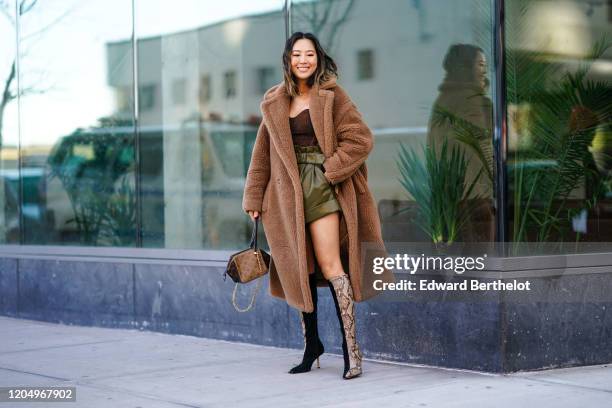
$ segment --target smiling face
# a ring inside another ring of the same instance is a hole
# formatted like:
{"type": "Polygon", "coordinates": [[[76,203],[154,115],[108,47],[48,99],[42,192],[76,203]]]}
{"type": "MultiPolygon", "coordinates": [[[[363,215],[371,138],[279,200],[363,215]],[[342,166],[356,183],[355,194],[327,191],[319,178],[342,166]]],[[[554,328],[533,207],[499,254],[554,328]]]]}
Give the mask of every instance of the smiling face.
{"type": "Polygon", "coordinates": [[[477,81],[483,88],[486,84],[487,68],[487,64],[485,56],[482,52],[478,52],[475,63],[474,71],[474,75],[477,81]]]}
{"type": "Polygon", "coordinates": [[[291,71],[298,81],[306,81],[316,70],[318,62],[314,44],[310,39],[301,39],[296,41],[291,52],[291,71]]]}

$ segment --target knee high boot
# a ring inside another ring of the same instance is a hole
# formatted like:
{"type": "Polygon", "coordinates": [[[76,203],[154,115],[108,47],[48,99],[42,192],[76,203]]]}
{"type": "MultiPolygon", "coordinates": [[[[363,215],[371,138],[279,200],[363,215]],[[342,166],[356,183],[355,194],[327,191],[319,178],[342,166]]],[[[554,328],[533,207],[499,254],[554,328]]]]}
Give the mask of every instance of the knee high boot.
{"type": "Polygon", "coordinates": [[[317,290],[315,274],[309,274],[309,285],[314,309],[312,313],[301,312],[300,316],[304,338],[305,346],[304,354],[302,362],[298,365],[292,368],[289,372],[291,374],[302,373],[310,371],[313,363],[316,359],[318,368],[320,367],[319,362],[319,358],[324,352],[324,348],[318,334],[317,317],[317,290]]]}
{"type": "Polygon", "coordinates": [[[332,279],[328,282],[331,291],[340,325],[343,341],[342,345],[344,361],[344,366],[343,379],[350,379],[359,376],[362,372],[361,364],[362,362],[362,354],[356,341],[355,319],[354,306],[354,298],[351,284],[347,275],[343,275],[332,279]]]}

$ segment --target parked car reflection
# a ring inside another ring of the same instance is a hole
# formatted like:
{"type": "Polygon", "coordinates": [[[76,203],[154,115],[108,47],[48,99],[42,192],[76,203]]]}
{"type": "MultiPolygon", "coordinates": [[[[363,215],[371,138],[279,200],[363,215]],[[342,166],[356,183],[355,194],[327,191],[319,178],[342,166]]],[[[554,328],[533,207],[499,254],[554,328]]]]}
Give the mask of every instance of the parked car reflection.
{"type": "Polygon", "coordinates": [[[20,236],[20,224],[23,223],[23,228],[33,242],[40,242],[40,232],[42,231],[44,223],[43,210],[38,189],[41,180],[43,175],[43,169],[36,167],[24,167],[20,169],[0,169],[0,180],[4,183],[5,203],[5,221],[6,243],[19,243],[21,239],[20,236]],[[23,201],[21,205],[21,215],[22,219],[20,223],[19,207],[20,199],[20,177],[22,181],[21,189],[23,189],[22,193],[23,201]]]}
{"type": "Polygon", "coordinates": [[[136,244],[138,218],[136,214],[136,174],[139,173],[140,207],[144,246],[166,246],[166,239],[173,235],[172,242],[179,242],[183,248],[234,248],[244,244],[250,231],[249,221],[241,209],[241,197],[247,168],[257,128],[253,125],[203,122],[195,120],[174,126],[146,126],[139,129],[140,169],[136,168],[134,130],[132,126],[80,129],[60,139],[53,148],[45,166],[43,182],[45,217],[48,221],[48,234],[54,237],[48,241],[94,245],[128,246],[136,244]]]}

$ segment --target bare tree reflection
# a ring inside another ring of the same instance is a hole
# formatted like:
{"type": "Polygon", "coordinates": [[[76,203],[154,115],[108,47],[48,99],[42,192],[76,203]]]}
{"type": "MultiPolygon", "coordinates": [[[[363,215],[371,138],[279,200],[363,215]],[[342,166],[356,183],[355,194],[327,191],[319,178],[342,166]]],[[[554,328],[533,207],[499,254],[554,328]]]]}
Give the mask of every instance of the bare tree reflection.
{"type": "MultiPolygon", "coordinates": [[[[37,31],[24,35],[19,38],[20,46],[20,55],[15,55],[12,59],[7,77],[2,82],[2,92],[0,95],[0,149],[4,144],[3,133],[4,117],[7,106],[18,97],[23,97],[34,94],[43,94],[49,91],[51,87],[48,84],[45,88],[42,83],[32,84],[21,84],[19,89],[16,89],[16,68],[18,56],[22,60],[27,56],[28,52],[27,47],[31,45],[33,40],[41,36],[54,26],[61,22],[64,18],[72,12],[72,9],[67,9],[64,13],[57,17],[37,31]]],[[[21,0],[18,4],[16,17],[9,11],[13,8],[10,0],[0,0],[0,12],[8,21],[16,32],[17,19],[21,19],[32,12],[38,3],[38,0],[21,0]]]]}
{"type": "Polygon", "coordinates": [[[298,3],[293,6],[292,12],[296,20],[307,27],[309,31],[315,33],[323,44],[325,44],[327,49],[333,52],[339,31],[348,20],[352,9],[354,5],[354,0],[339,1],[335,0],[321,0],[304,3],[298,3]]]}

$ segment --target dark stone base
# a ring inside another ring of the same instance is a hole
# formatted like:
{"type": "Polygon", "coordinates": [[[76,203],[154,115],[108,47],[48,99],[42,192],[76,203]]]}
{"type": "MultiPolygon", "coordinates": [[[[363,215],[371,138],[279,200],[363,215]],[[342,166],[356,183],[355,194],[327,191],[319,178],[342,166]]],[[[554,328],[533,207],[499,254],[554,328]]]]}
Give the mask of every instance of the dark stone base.
{"type": "MultiPolygon", "coordinates": [[[[493,372],[505,372],[608,363],[612,361],[612,287],[610,274],[589,274],[534,278],[534,291],[528,295],[521,293],[514,294],[466,293],[456,297],[416,295],[393,299],[385,295],[357,305],[358,339],[366,357],[401,362],[493,372]]],[[[299,349],[303,347],[298,311],[268,294],[267,279],[258,295],[254,310],[247,313],[236,313],[231,302],[232,281],[222,279],[223,268],[170,265],[64,261],[54,260],[0,258],[0,315],[70,324],[148,330],[299,349]]],[[[319,288],[319,328],[327,352],[341,354],[340,330],[328,288],[319,288]]],[[[239,291],[239,304],[247,305],[252,284],[239,291]]]]}

